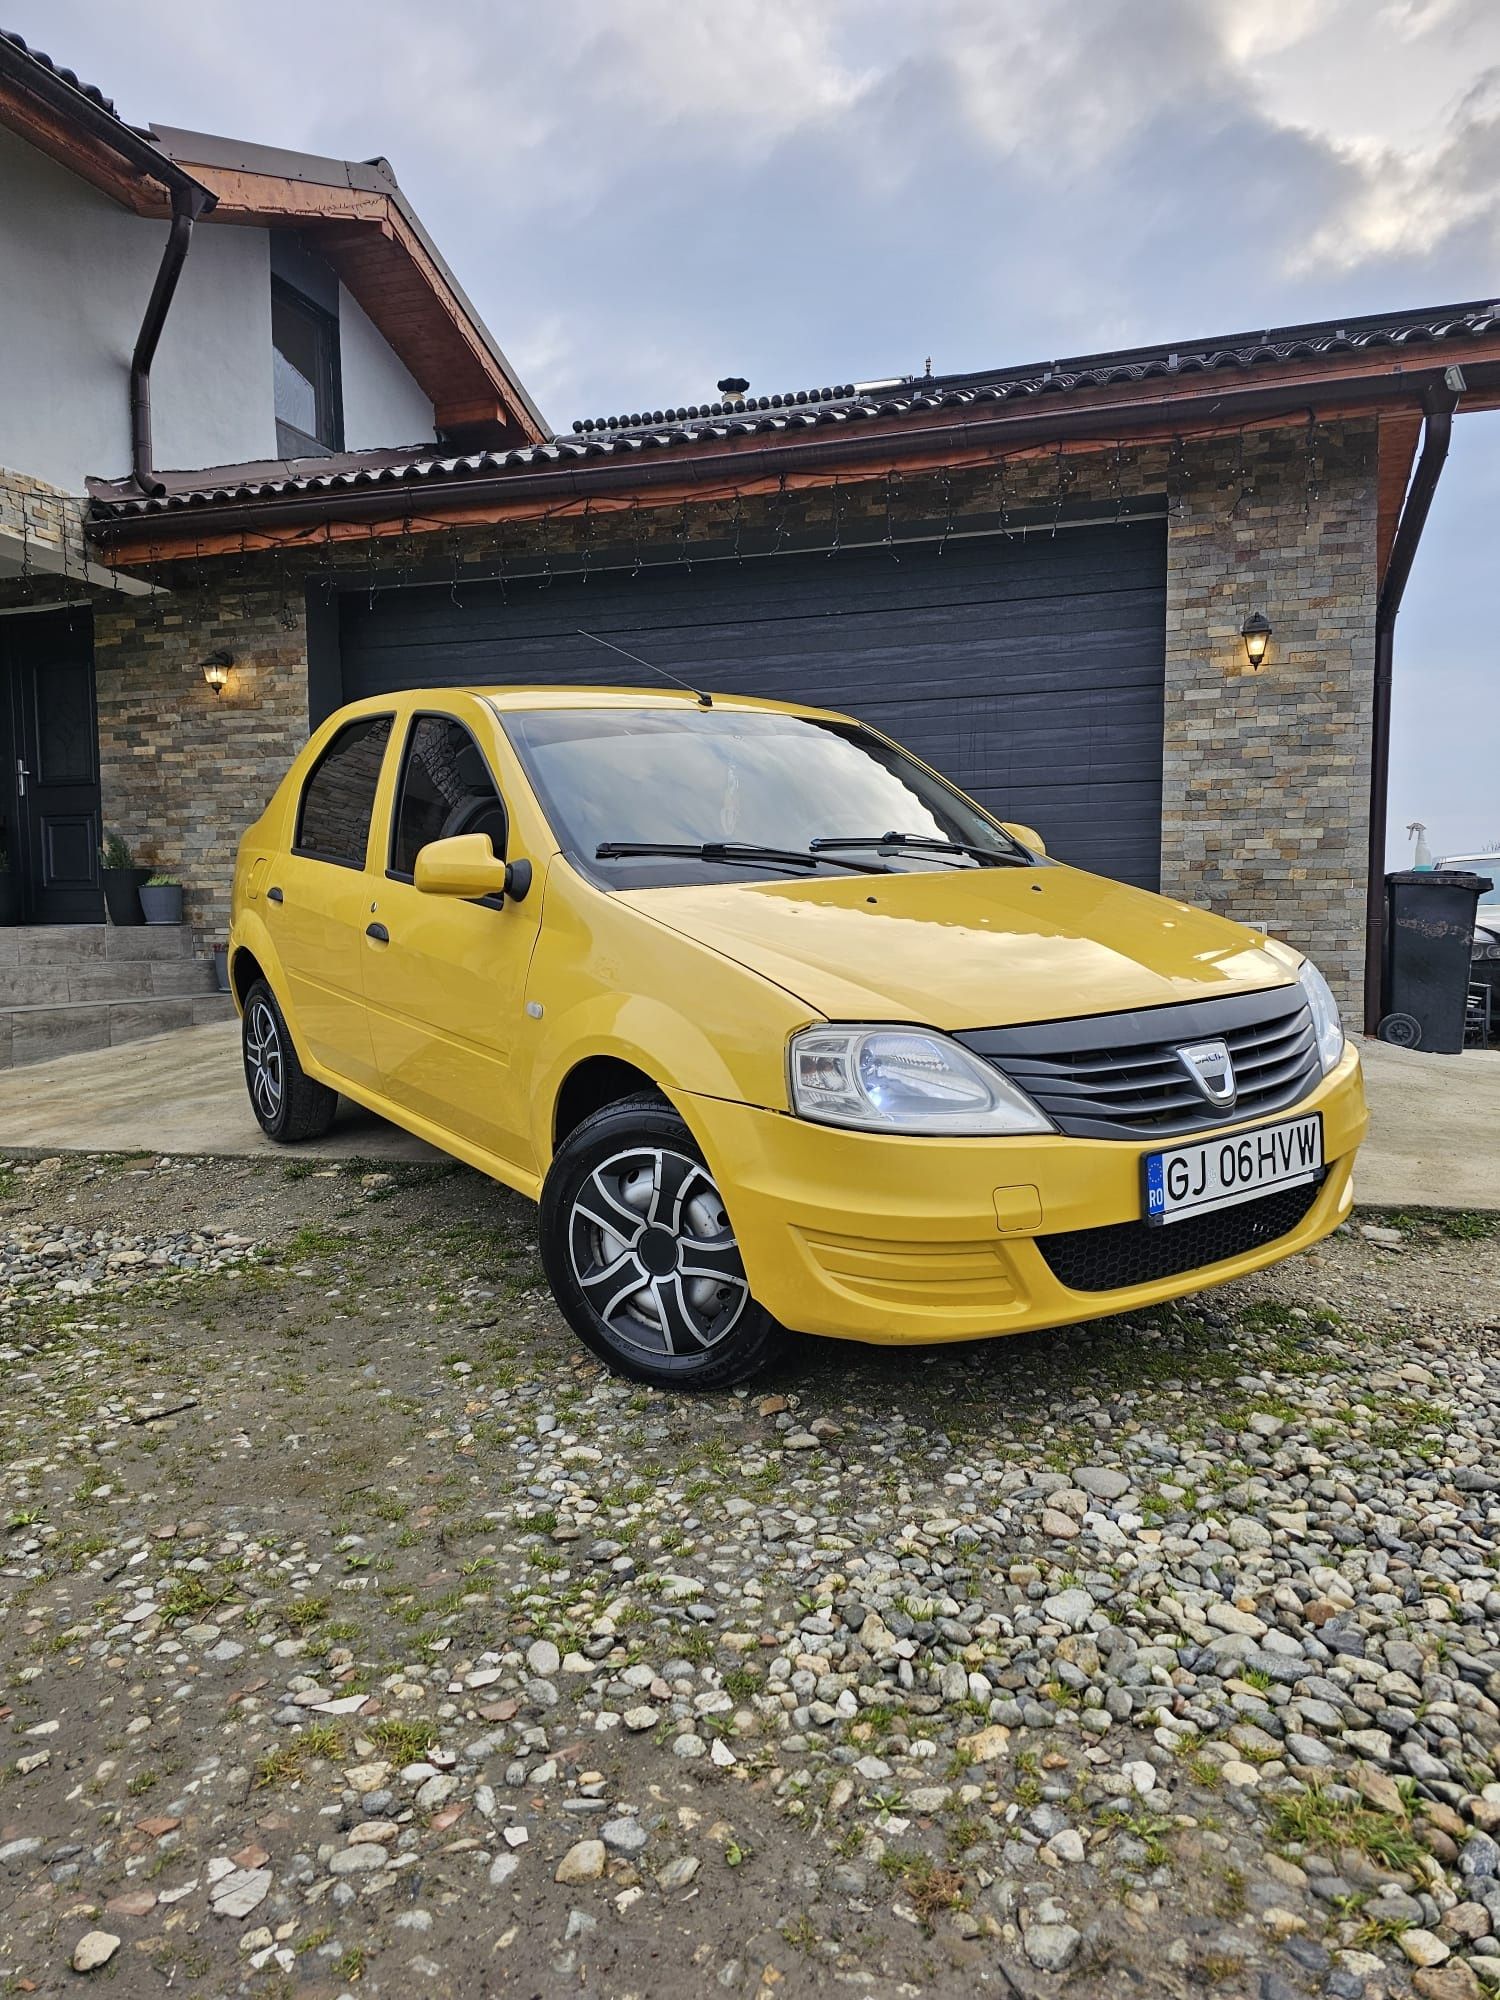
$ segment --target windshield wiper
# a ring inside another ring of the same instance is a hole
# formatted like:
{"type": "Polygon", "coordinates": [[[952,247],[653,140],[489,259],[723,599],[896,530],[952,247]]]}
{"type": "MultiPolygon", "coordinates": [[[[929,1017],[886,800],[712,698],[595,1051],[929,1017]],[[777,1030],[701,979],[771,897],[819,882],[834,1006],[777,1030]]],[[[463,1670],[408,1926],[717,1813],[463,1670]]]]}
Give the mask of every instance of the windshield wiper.
{"type": "Polygon", "coordinates": [[[814,869],[825,863],[859,873],[892,871],[868,864],[840,861],[819,852],[785,849],[745,842],[674,843],[651,841],[605,841],[596,846],[595,853],[597,859],[663,856],[695,859],[717,863],[748,865],[772,864],[814,869]]]}
{"type": "Polygon", "coordinates": [[[1030,856],[1018,846],[1012,853],[974,844],[929,837],[904,834],[892,831],[880,836],[821,836],[809,841],[810,850],[819,854],[833,848],[885,850],[907,849],[941,854],[950,853],[972,857],[987,865],[1030,865],[1030,856]]]}

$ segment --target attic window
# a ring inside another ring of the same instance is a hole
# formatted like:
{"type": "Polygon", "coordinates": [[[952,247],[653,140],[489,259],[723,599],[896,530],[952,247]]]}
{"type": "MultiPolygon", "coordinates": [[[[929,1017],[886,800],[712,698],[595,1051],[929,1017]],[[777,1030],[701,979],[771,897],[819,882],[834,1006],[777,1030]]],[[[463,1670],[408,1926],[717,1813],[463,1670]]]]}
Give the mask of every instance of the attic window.
{"type": "Polygon", "coordinates": [[[287,458],[330,454],[342,449],[342,405],[339,362],[339,330],[336,318],[283,280],[273,276],[271,301],[275,416],[278,454],[287,458]]]}

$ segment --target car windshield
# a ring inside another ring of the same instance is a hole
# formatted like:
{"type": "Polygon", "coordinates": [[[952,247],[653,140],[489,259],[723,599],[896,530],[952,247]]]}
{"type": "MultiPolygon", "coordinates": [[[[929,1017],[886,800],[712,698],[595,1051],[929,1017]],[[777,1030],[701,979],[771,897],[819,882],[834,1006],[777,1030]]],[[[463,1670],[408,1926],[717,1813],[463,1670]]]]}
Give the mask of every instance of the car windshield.
{"type": "Polygon", "coordinates": [[[660,886],[707,881],[846,875],[851,867],[875,872],[969,868],[1030,858],[970,801],[899,749],[856,725],[790,714],[718,708],[685,710],[606,708],[500,712],[562,846],[592,875],[614,887],[660,886]],[[621,854],[610,849],[656,843],[679,848],[728,847],[734,853],[621,854]],[[882,841],[897,834],[916,845],[882,841]]]}
{"type": "Polygon", "coordinates": [[[1436,865],[1443,870],[1462,870],[1491,881],[1492,886],[1480,894],[1478,904],[1488,920],[1500,913],[1500,855],[1485,854],[1474,856],[1454,856],[1443,859],[1436,865]]]}

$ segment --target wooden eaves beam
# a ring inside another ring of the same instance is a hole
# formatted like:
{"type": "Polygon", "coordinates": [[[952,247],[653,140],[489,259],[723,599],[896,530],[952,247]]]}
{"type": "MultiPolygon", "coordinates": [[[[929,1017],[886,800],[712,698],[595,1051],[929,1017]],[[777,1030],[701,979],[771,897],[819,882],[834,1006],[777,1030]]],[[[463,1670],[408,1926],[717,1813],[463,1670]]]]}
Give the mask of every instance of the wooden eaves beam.
{"type": "Polygon", "coordinates": [[[218,195],[215,222],[298,229],[319,247],[349,291],[433,403],[436,426],[445,431],[480,425],[498,426],[515,445],[541,441],[541,434],[489,349],[476,334],[468,314],[395,200],[383,191],[288,178],[244,169],[192,164],[191,171],[218,195]]]}
{"type": "Polygon", "coordinates": [[[69,121],[59,110],[7,79],[0,80],[0,124],[129,210],[141,216],[164,217],[170,215],[170,200],[166,186],[131,168],[118,152],[69,121]]]}

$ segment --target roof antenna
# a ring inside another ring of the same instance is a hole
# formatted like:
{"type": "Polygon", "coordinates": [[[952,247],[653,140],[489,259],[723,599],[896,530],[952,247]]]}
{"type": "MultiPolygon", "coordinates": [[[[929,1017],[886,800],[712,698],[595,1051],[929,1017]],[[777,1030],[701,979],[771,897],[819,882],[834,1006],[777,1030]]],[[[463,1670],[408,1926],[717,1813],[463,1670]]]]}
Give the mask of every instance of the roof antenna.
{"type": "Polygon", "coordinates": [[[693,686],[681,678],[606,639],[580,628],[575,628],[577,635],[612,651],[694,695],[700,706],[706,709],[713,707],[712,698],[710,694],[693,686]]]}

